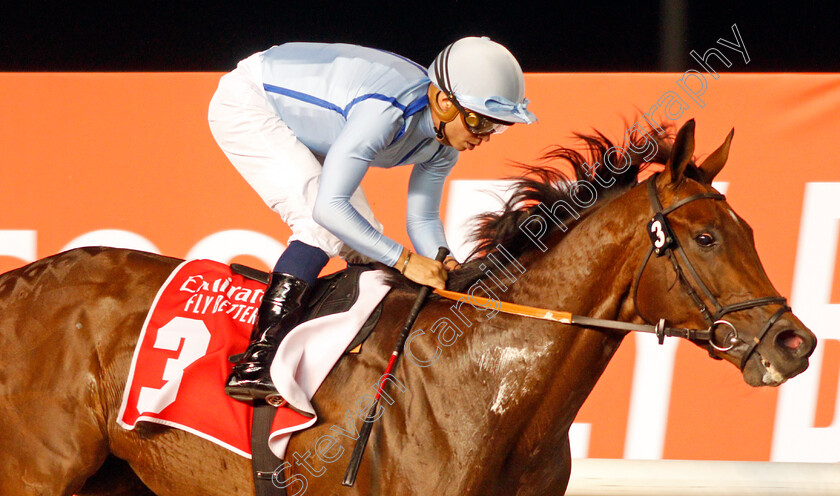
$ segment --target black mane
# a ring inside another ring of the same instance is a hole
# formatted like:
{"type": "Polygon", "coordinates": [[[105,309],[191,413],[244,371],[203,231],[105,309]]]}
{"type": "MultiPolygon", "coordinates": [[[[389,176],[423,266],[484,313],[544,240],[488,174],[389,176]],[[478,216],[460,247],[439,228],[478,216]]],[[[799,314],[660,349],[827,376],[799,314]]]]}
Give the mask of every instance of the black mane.
{"type": "MultiPolygon", "coordinates": [[[[673,142],[673,126],[666,126],[666,132],[659,136],[652,129],[647,132],[656,140],[658,147],[656,153],[650,160],[645,160],[644,155],[650,152],[634,152],[631,147],[620,145],[627,152],[624,159],[610,151],[610,158],[615,165],[612,169],[604,165],[605,156],[615,145],[599,131],[588,134],[574,134],[580,145],[579,149],[561,146],[554,147],[543,156],[538,165],[516,164],[525,172],[517,178],[512,186],[513,193],[500,212],[489,212],[478,216],[473,220],[477,228],[471,238],[478,244],[461,268],[451,273],[447,286],[454,291],[463,291],[485,274],[479,268],[487,256],[499,252],[499,246],[516,258],[534,251],[538,247],[519,226],[532,215],[540,213],[538,205],[551,206],[560,201],[572,204],[574,188],[591,189],[574,183],[583,182],[591,186],[597,194],[597,198],[592,205],[577,211],[578,218],[561,209],[558,217],[569,230],[589,213],[597,209],[609,199],[628,190],[638,183],[638,174],[652,164],[666,164],[673,142]],[[567,169],[571,168],[571,176],[555,165],[557,161],[567,169]],[[595,180],[593,174],[597,174],[599,180],[595,180]]],[[[561,228],[550,222],[551,230],[546,237],[556,241],[562,238],[561,228]]],[[[644,136],[632,141],[636,150],[643,148],[644,136]]]]}

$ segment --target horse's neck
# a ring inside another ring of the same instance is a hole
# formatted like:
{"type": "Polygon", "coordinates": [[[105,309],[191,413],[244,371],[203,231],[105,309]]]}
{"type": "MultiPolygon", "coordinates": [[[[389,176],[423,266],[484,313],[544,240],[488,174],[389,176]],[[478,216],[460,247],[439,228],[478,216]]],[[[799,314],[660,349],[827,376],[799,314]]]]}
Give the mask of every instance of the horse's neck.
{"type": "Polygon", "coordinates": [[[560,310],[593,317],[612,319],[629,319],[634,317],[631,298],[629,292],[638,268],[647,249],[646,238],[641,232],[644,225],[646,212],[637,213],[631,206],[641,192],[637,189],[616,198],[584,219],[543,254],[533,249],[520,261],[526,270],[509,292],[511,301],[524,304],[560,310]]]}
{"type": "MultiPolygon", "coordinates": [[[[522,460],[522,473],[513,477],[527,477],[532,463],[541,463],[539,454],[565,444],[569,426],[623,338],[624,333],[588,330],[554,323],[503,316],[503,321],[480,326],[469,345],[478,359],[475,365],[478,377],[494,376],[496,391],[490,410],[501,417],[500,424],[512,427],[506,448],[509,457],[522,460]]],[[[619,198],[609,211],[602,209],[593,213],[570,231],[546,253],[521,257],[521,263],[525,271],[509,289],[506,299],[519,303],[600,318],[629,319],[634,317],[631,290],[635,274],[646,249],[638,224],[644,220],[619,198]]]]}

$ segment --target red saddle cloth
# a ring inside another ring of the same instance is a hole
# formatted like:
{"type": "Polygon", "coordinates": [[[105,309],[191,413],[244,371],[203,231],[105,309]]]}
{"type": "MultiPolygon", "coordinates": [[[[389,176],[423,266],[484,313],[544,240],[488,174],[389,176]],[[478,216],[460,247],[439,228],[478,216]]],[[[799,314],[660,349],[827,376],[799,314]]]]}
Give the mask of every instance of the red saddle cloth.
{"type": "MultiPolygon", "coordinates": [[[[227,357],[245,351],[265,285],[233,273],[228,265],[206,260],[184,262],[171,275],[159,292],[142,330],[134,355],[118,419],[118,424],[131,431],[139,421],[148,421],[182,429],[220,445],[246,457],[250,457],[250,433],[253,408],[247,404],[233,400],[224,394],[224,384],[232,366],[227,357]]],[[[279,408],[273,423],[272,437],[306,428],[317,420],[286,408],[279,408]]]]}

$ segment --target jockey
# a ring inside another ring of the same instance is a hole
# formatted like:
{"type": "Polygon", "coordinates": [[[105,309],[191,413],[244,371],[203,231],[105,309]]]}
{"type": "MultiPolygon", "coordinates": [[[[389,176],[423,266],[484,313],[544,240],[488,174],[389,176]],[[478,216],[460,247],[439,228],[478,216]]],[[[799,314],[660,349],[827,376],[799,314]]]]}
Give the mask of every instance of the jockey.
{"type": "Polygon", "coordinates": [[[451,256],[442,263],[432,259],[440,246],[447,246],[439,211],[444,181],[457,160],[460,151],[471,150],[514,123],[533,123],[537,119],[526,107],[523,72],[513,55],[503,46],[486,38],[466,37],[446,47],[427,70],[406,58],[381,50],[341,44],[291,43],[276,46],[242,60],[234,71],[222,77],[208,109],[211,134],[236,169],[271,208],[290,226],[293,235],[273,270],[247,350],[228,378],[225,391],[235,399],[248,401],[277,395],[268,371],[279,341],[297,324],[315,280],[329,258],[338,255],[344,245],[368,257],[393,267],[416,283],[443,289],[448,272],[459,265],[451,256]],[[383,227],[375,218],[359,184],[370,166],[387,168],[414,163],[408,186],[407,228],[415,253],[382,234],[383,227]]]}

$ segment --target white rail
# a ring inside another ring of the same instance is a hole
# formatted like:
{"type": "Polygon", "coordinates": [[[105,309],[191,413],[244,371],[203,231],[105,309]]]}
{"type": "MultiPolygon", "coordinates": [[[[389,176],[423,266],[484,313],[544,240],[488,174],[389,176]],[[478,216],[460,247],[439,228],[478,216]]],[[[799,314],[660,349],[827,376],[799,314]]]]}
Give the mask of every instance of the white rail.
{"type": "Polygon", "coordinates": [[[840,464],[720,461],[588,459],[574,459],[572,463],[572,473],[566,496],[675,496],[716,495],[723,496],[760,495],[840,496],[840,464]]]}

